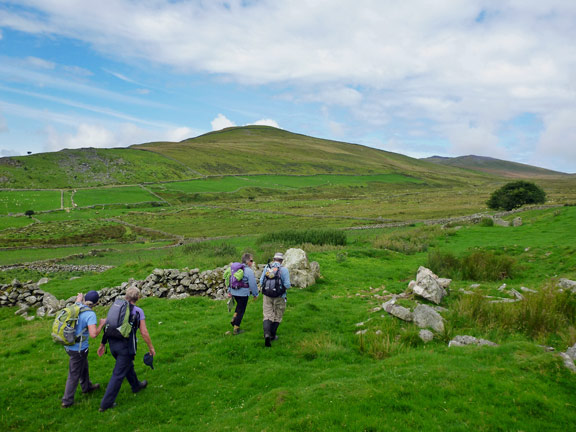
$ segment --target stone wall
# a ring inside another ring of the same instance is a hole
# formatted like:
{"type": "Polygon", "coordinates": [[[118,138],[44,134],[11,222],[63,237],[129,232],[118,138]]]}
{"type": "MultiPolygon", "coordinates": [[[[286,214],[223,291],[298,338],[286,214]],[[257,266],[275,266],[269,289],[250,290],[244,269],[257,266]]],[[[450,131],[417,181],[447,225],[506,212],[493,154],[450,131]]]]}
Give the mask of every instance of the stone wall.
{"type": "MultiPolygon", "coordinates": [[[[99,306],[108,306],[118,297],[123,297],[127,288],[134,286],[140,289],[142,297],[154,297],[172,299],[180,299],[192,296],[203,296],[218,300],[227,298],[227,290],[224,283],[223,275],[228,266],[224,266],[216,269],[203,271],[196,269],[156,269],[147,277],[143,280],[130,279],[119,286],[101,289],[99,293],[100,297],[99,306]]],[[[17,314],[27,315],[28,310],[37,309],[36,316],[54,316],[57,311],[74,301],[77,295],[60,300],[39,287],[48,280],[44,279],[38,282],[28,281],[24,283],[16,280],[9,284],[0,285],[0,307],[19,307],[17,314]]],[[[291,274],[292,287],[304,288],[313,284],[319,275],[319,266],[317,262],[308,263],[305,252],[300,249],[289,249],[285,255],[285,263],[291,274]]],[[[260,265],[255,271],[256,279],[260,278],[264,265],[260,265]]],[[[88,286],[85,291],[89,290],[88,286]]]]}

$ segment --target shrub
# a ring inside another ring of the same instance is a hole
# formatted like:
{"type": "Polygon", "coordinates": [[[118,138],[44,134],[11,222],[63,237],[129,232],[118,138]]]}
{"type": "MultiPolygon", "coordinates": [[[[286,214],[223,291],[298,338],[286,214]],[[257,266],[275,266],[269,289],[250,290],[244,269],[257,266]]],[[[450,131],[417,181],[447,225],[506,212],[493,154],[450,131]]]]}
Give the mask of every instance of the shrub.
{"type": "Polygon", "coordinates": [[[496,281],[508,278],[513,278],[517,272],[516,260],[506,255],[499,255],[489,251],[477,251],[459,258],[450,253],[442,252],[434,252],[428,254],[428,267],[437,274],[454,279],[492,281],[496,281]]]}
{"type": "Polygon", "coordinates": [[[553,285],[546,285],[538,293],[526,294],[524,300],[513,303],[491,303],[480,294],[465,296],[458,300],[452,308],[454,314],[460,320],[468,321],[465,325],[477,327],[485,331],[498,330],[522,333],[533,338],[545,338],[560,332],[568,332],[568,337],[573,337],[576,320],[576,296],[570,292],[559,293],[553,285]]]}
{"type": "Polygon", "coordinates": [[[287,230],[269,233],[261,236],[257,239],[257,244],[270,243],[280,243],[289,246],[295,246],[307,243],[318,245],[329,245],[342,246],[346,245],[347,241],[346,233],[342,231],[333,229],[320,230],[318,229],[310,229],[308,230],[287,230]]]}
{"type": "Polygon", "coordinates": [[[525,181],[515,181],[507,184],[493,192],[490,198],[487,202],[488,207],[495,210],[502,209],[508,211],[522,206],[526,204],[540,204],[546,202],[546,193],[539,187],[533,183],[525,181]]]}
{"type": "Polygon", "coordinates": [[[494,221],[492,218],[486,217],[484,218],[482,218],[479,223],[479,226],[484,227],[490,227],[494,226],[494,221]]]}

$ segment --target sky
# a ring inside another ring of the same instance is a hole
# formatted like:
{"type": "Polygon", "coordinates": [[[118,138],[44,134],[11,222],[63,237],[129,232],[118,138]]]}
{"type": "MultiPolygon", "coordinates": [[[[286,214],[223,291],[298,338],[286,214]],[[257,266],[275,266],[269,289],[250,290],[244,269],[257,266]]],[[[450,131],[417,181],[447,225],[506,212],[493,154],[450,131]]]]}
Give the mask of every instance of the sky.
{"type": "Polygon", "coordinates": [[[112,148],[153,141],[179,141],[230,126],[267,125],[310,136],[361,144],[414,157],[482,155],[576,174],[576,0],[97,0],[0,0],[0,157],[87,147],[112,148]]]}

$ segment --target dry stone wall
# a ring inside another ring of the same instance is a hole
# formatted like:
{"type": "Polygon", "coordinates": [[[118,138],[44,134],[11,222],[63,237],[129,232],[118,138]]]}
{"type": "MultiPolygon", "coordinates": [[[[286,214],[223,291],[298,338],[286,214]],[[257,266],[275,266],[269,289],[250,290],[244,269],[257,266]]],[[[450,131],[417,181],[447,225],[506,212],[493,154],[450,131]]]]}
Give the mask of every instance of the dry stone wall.
{"type": "MultiPolygon", "coordinates": [[[[128,287],[136,287],[140,289],[142,297],[154,297],[172,299],[180,299],[192,296],[203,296],[218,300],[226,298],[227,294],[223,276],[229,265],[211,270],[201,271],[197,269],[165,269],[157,268],[147,277],[143,280],[130,279],[119,286],[106,288],[99,290],[100,299],[99,306],[107,306],[113,303],[117,297],[123,297],[128,287]]],[[[29,310],[36,309],[36,316],[54,316],[58,310],[75,301],[76,295],[69,298],[60,300],[50,293],[40,289],[40,285],[48,281],[44,279],[38,282],[28,281],[24,283],[14,279],[11,284],[0,285],[0,307],[19,307],[16,313],[26,316],[29,310]]],[[[305,288],[313,284],[319,275],[319,265],[315,262],[309,263],[304,251],[300,249],[289,249],[285,255],[285,263],[291,274],[292,287],[305,288]]],[[[264,266],[260,265],[255,271],[256,279],[260,279],[264,266]]]]}

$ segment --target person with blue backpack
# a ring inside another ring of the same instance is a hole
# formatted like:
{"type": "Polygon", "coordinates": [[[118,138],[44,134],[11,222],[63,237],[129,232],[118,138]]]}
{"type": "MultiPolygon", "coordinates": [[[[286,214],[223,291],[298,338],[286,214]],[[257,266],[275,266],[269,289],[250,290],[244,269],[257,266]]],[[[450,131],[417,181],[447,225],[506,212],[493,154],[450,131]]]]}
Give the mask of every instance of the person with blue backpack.
{"type": "Polygon", "coordinates": [[[233,317],[230,323],[233,327],[233,334],[237,335],[244,332],[240,327],[247,305],[249,297],[251,294],[255,300],[258,298],[258,287],[253,269],[251,268],[254,262],[252,254],[244,252],[241,263],[232,263],[229,269],[227,269],[224,275],[225,282],[228,289],[228,296],[234,299],[236,305],[233,317]]]}
{"type": "Polygon", "coordinates": [[[99,295],[97,291],[91,290],[84,295],[79,293],[75,302],[80,308],[75,328],[75,334],[74,345],[64,346],[69,357],[69,371],[64,394],[61,405],[64,408],[70,408],[74,403],[74,398],[77,388],[79,382],[83,393],[90,393],[100,388],[100,384],[94,384],[90,381],[89,374],[88,354],[89,346],[89,338],[96,338],[101,331],[105,323],[105,319],[102,319],[97,328],[97,318],[95,313],[92,308],[99,300],[99,295]]]}
{"type": "Polygon", "coordinates": [[[260,280],[260,284],[263,296],[263,326],[265,342],[265,347],[271,347],[271,341],[277,339],[276,333],[279,326],[282,321],[286,306],[286,290],[291,287],[289,272],[287,268],[282,266],[284,258],[283,254],[278,252],[274,255],[273,262],[267,264],[262,273],[260,280]]]}

